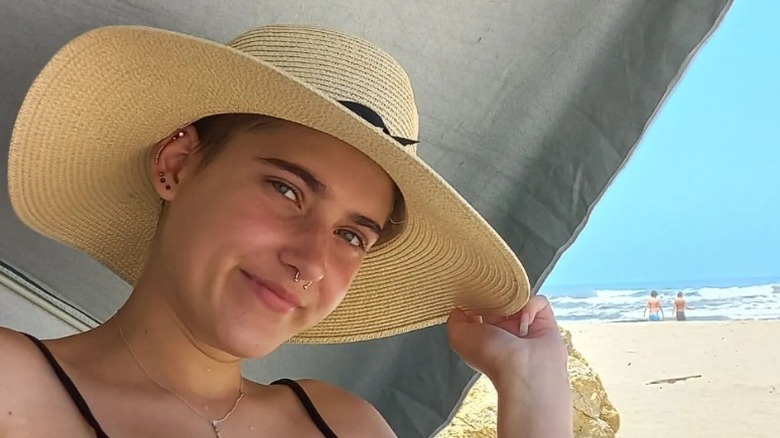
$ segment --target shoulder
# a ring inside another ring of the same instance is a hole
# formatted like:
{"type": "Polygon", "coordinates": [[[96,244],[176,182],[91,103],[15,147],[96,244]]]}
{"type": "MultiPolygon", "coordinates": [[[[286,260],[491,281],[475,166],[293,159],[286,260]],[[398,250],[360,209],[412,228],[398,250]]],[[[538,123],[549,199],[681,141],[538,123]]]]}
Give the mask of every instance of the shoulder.
{"type": "Polygon", "coordinates": [[[41,354],[39,349],[24,335],[11,329],[0,327],[0,411],[9,414],[0,416],[0,436],[6,436],[6,428],[13,426],[13,420],[21,421],[30,416],[31,409],[42,404],[51,398],[48,389],[52,386],[44,384],[51,374],[50,367],[41,354]]]}
{"type": "Polygon", "coordinates": [[[298,382],[304,389],[323,418],[339,437],[358,437],[369,436],[381,438],[395,438],[396,436],[385,420],[373,405],[358,396],[321,381],[313,380],[299,380],[298,382]]]}
{"type": "Polygon", "coordinates": [[[10,375],[15,371],[26,371],[32,369],[42,369],[45,365],[44,360],[38,348],[23,334],[8,328],[0,327],[0,357],[2,357],[3,371],[0,375],[0,379],[6,380],[12,377],[19,377],[10,375]]]}
{"type": "MultiPolygon", "coordinates": [[[[9,392],[18,397],[14,389],[26,386],[31,383],[39,383],[42,376],[51,374],[50,366],[38,348],[23,334],[7,328],[0,327],[0,360],[1,365],[0,380],[0,400],[5,400],[4,393],[9,392]]],[[[28,388],[24,393],[30,393],[28,388]]],[[[36,387],[41,385],[32,385],[36,387]]]]}

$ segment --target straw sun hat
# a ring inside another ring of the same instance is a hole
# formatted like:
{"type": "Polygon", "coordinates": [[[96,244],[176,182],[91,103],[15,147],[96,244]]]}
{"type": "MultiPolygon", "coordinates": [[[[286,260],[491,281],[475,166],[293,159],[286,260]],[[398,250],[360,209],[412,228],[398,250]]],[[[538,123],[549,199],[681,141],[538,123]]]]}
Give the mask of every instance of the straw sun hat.
{"type": "Polygon", "coordinates": [[[113,26],[93,30],[71,41],[54,56],[32,84],[18,115],[11,140],[8,169],[10,197],[15,211],[28,227],[89,254],[132,285],[141,273],[160,210],[160,201],[152,187],[148,169],[151,146],[180,127],[205,116],[223,113],[257,113],[284,119],[327,133],[357,148],[379,164],[397,182],[406,202],[406,220],[401,234],[371,251],[366,257],[343,303],[321,323],[294,338],[293,342],[328,343],[364,340],[393,335],[443,322],[454,304],[505,315],[519,310],[529,298],[529,283],[523,267],[500,237],[442,178],[415,156],[415,145],[403,145],[418,138],[418,117],[411,86],[406,73],[392,57],[366,41],[334,31],[301,26],[266,26],[246,32],[227,45],[169,31],[134,26],[113,26]]]}

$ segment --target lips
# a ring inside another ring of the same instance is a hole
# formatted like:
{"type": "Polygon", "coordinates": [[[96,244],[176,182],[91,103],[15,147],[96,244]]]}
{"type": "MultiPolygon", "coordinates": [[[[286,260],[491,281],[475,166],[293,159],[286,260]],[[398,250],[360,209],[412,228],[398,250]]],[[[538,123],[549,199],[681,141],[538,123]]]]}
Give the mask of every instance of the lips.
{"type": "Polygon", "coordinates": [[[251,290],[272,310],[278,313],[288,313],[303,306],[298,297],[288,291],[282,286],[278,284],[255,276],[241,269],[241,272],[246,280],[251,290]]]}

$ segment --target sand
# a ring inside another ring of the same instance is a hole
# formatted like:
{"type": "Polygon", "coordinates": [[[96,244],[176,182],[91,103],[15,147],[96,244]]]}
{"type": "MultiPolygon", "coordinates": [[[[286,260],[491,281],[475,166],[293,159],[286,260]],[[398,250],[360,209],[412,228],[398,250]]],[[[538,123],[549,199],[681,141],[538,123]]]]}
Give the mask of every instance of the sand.
{"type": "Polygon", "coordinates": [[[621,427],[618,437],[635,438],[758,437],[780,438],[780,321],[688,322],[665,321],[656,323],[560,324],[571,332],[574,345],[600,375],[608,394],[621,416],[621,427]],[[694,375],[702,377],[671,383],[646,385],[652,381],[694,375]]]}

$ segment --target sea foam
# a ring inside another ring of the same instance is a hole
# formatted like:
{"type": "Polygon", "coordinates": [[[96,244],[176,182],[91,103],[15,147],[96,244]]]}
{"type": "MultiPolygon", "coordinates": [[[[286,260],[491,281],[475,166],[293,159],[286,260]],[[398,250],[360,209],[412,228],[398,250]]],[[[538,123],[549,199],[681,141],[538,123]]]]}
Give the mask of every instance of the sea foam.
{"type": "MultiPolygon", "coordinates": [[[[672,306],[677,292],[683,292],[688,305],[694,309],[685,312],[689,320],[733,320],[780,319],[780,282],[754,285],[725,287],[713,287],[665,289],[657,289],[666,317],[672,319],[672,306]]],[[[643,319],[643,310],[651,289],[599,289],[583,290],[563,295],[545,292],[543,287],[542,293],[546,293],[550,299],[557,318],[562,321],[604,322],[634,321],[643,319]]]]}

